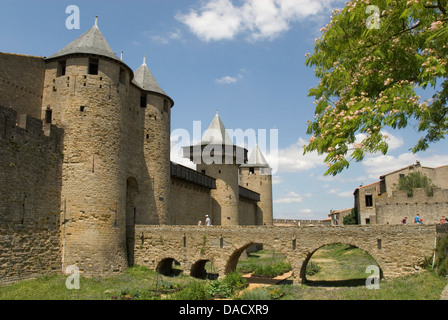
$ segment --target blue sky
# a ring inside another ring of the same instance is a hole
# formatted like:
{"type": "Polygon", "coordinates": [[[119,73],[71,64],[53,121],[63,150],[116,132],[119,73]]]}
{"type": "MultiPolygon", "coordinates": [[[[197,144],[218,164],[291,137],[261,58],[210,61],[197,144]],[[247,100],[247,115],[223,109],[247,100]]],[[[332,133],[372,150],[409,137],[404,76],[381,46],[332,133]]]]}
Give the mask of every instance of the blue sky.
{"type": "MultiPolygon", "coordinates": [[[[306,135],[306,121],[314,117],[313,99],[307,97],[309,89],[317,84],[313,70],[305,66],[305,54],[313,51],[315,38],[320,37],[320,29],[328,23],[333,9],[341,9],[345,1],[331,0],[142,0],[119,1],[111,0],[80,1],[46,0],[0,0],[0,51],[38,56],[49,56],[62,48],[92,27],[96,16],[100,16],[98,26],[118,57],[123,50],[125,63],[135,70],[142,64],[143,55],[147,54],[147,63],[162,88],[175,102],[172,114],[172,132],[182,128],[193,134],[193,121],[201,121],[203,131],[207,128],[217,109],[227,129],[262,130],[278,130],[278,167],[274,176],[274,217],[294,219],[326,219],[330,211],[353,207],[353,192],[357,187],[377,181],[381,174],[421,161],[423,166],[439,166],[448,164],[447,141],[432,145],[429,151],[415,155],[408,151],[420,135],[413,127],[398,131],[387,130],[391,138],[391,149],[387,156],[371,155],[361,162],[351,164],[350,169],[335,177],[323,177],[326,168],[322,157],[312,154],[303,157],[302,145],[310,138],[306,135]],[[66,19],[70,16],[65,12],[68,5],[77,5],[80,11],[80,29],[66,29],[66,19]]],[[[182,161],[174,154],[173,161],[182,161]]],[[[268,141],[266,153],[270,151],[268,141]]]]}

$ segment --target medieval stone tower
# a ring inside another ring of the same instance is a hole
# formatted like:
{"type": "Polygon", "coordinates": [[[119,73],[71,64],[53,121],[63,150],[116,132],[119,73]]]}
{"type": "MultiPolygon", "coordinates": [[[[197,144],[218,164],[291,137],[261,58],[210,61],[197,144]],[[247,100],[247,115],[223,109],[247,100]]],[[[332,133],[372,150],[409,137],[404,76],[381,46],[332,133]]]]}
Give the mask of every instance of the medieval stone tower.
{"type": "Polygon", "coordinates": [[[184,149],[184,155],[197,165],[197,171],[216,179],[216,189],[211,191],[212,201],[212,219],[215,224],[219,224],[225,226],[235,226],[240,224],[238,204],[239,204],[239,166],[247,161],[247,150],[238,146],[234,145],[221,120],[218,112],[203,135],[201,142],[197,145],[188,147],[184,149]]]}
{"type": "Polygon", "coordinates": [[[272,216],[273,209],[272,186],[272,170],[262,153],[257,144],[252,151],[247,163],[240,166],[240,185],[250,189],[260,194],[260,201],[258,204],[258,214],[262,217],[264,225],[273,225],[273,214],[272,216]]]}
{"type": "Polygon", "coordinates": [[[132,264],[132,252],[135,223],[164,224],[168,223],[169,183],[170,160],[169,156],[170,110],[174,103],[160,88],[145,63],[134,73],[111,49],[98,27],[97,20],[92,28],[60,51],[46,59],[45,82],[43,93],[42,117],[64,130],[64,156],[61,199],[62,205],[62,240],[63,260],[65,265],[76,265],[86,272],[94,267],[106,273],[122,271],[132,264]]]}

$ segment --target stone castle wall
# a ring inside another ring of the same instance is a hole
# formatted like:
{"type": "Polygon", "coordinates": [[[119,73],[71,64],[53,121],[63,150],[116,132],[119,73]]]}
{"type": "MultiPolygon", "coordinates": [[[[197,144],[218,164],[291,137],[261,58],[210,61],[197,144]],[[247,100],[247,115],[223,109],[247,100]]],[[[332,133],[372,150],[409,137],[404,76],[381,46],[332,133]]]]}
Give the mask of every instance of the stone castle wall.
{"type": "Polygon", "coordinates": [[[42,100],[45,64],[43,58],[21,55],[5,53],[0,53],[0,105],[7,107],[11,106],[20,114],[26,114],[36,118],[40,118],[40,113],[42,100]]]}
{"type": "MultiPolygon", "coordinates": [[[[171,186],[171,192],[172,196],[170,204],[171,216],[175,223],[173,224],[182,225],[197,225],[200,220],[202,224],[205,225],[205,215],[211,216],[212,201],[209,188],[203,187],[193,183],[173,178],[171,186]]],[[[211,219],[213,224],[215,222],[211,219]]]]}
{"type": "Polygon", "coordinates": [[[62,175],[62,131],[55,126],[47,125],[43,127],[42,121],[23,115],[18,117],[16,111],[10,108],[0,107],[0,285],[19,280],[31,278],[41,274],[61,271],[60,216],[60,206],[62,175]]]}
{"type": "Polygon", "coordinates": [[[435,189],[433,196],[427,196],[425,189],[414,189],[412,198],[408,196],[406,191],[394,191],[390,198],[387,193],[377,198],[376,207],[377,224],[400,224],[404,217],[408,218],[408,223],[412,223],[415,216],[419,214],[425,224],[439,223],[441,216],[448,217],[448,190],[442,189],[435,189]]]}

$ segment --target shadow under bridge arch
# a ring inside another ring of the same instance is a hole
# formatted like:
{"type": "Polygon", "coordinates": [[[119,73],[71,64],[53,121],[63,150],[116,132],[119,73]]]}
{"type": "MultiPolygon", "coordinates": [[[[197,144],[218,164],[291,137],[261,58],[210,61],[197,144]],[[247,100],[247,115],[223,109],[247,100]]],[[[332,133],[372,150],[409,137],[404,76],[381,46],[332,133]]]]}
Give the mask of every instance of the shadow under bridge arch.
{"type": "Polygon", "coordinates": [[[310,286],[335,287],[341,287],[362,286],[366,285],[366,280],[372,276],[383,278],[383,272],[377,261],[369,252],[364,249],[354,245],[343,243],[329,243],[321,246],[309,253],[302,265],[300,272],[300,277],[304,283],[310,286]]]}

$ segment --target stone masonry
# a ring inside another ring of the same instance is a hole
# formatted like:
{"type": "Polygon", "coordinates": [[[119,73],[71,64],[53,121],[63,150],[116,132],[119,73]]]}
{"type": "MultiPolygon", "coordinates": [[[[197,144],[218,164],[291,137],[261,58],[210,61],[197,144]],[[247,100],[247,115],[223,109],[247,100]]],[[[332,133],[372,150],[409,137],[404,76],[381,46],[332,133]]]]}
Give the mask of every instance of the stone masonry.
{"type": "Polygon", "coordinates": [[[194,276],[198,276],[204,273],[203,267],[207,261],[212,262],[221,277],[235,269],[239,258],[245,249],[254,244],[262,244],[279,252],[286,256],[293,269],[295,282],[301,282],[306,280],[305,272],[307,263],[315,251],[328,244],[341,243],[356,246],[371,255],[379,265],[383,278],[392,278],[417,272],[418,267],[424,258],[433,256],[434,241],[438,234],[448,230],[439,230],[441,225],[403,225],[385,226],[373,225],[371,226],[311,227],[285,227],[281,228],[271,227],[199,227],[177,226],[136,226],[136,231],[135,256],[136,263],[160,271],[169,268],[173,261],[177,261],[185,273],[194,276]]]}

